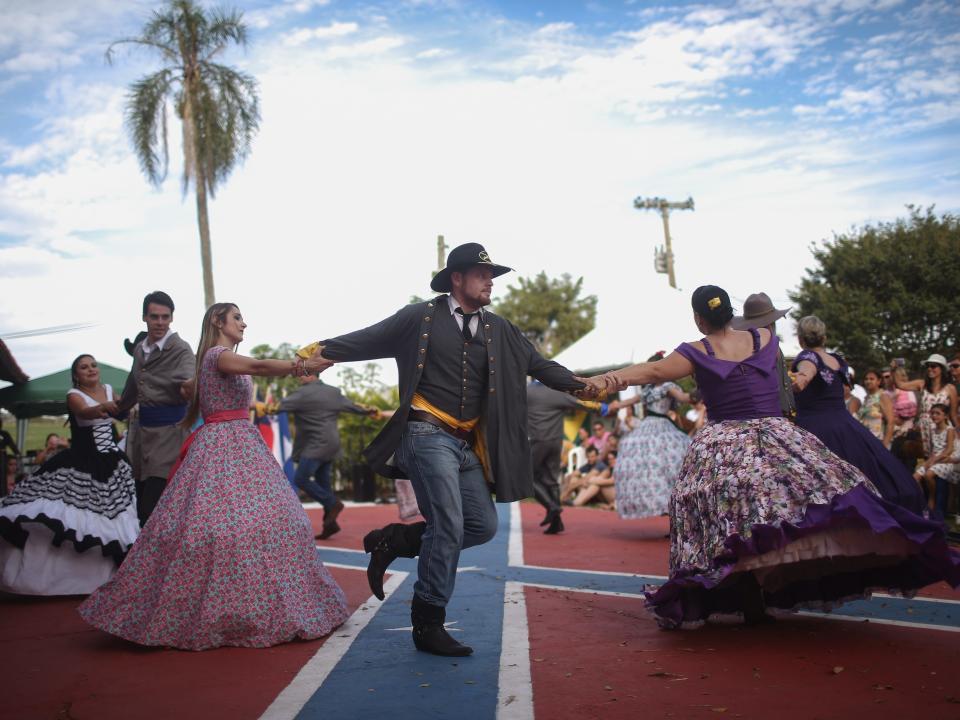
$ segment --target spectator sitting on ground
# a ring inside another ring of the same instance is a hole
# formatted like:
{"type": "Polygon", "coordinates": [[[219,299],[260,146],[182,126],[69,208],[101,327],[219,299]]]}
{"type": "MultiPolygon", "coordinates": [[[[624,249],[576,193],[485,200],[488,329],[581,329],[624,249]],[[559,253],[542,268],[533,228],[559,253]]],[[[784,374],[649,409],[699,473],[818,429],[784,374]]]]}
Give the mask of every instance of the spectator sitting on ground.
{"type": "Polygon", "coordinates": [[[607,466],[599,460],[600,454],[596,447],[591,446],[586,449],[586,463],[566,476],[564,480],[564,486],[561,496],[561,502],[568,503],[572,495],[587,484],[591,476],[601,473],[607,469],[607,466]]]}
{"type": "Polygon", "coordinates": [[[608,450],[603,459],[598,465],[606,465],[605,469],[601,471],[590,473],[573,501],[573,506],[583,506],[595,499],[600,501],[600,506],[611,511],[615,506],[615,482],[613,476],[613,470],[615,466],[617,455],[616,450],[608,450]]]}
{"type": "Polygon", "coordinates": [[[593,423],[592,427],[593,433],[584,443],[584,447],[596,447],[601,456],[606,450],[606,444],[611,435],[602,422],[598,420],[593,423]]]}

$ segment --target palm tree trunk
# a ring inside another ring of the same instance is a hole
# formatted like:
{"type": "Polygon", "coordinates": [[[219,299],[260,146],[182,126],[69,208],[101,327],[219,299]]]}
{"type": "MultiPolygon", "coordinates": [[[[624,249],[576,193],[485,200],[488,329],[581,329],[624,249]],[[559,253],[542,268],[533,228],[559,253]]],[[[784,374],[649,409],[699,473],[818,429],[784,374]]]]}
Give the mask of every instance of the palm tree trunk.
{"type": "Polygon", "coordinates": [[[205,306],[209,307],[216,302],[215,298],[212,268],[212,258],[210,234],[207,205],[207,192],[205,176],[197,163],[195,181],[197,212],[198,224],[200,236],[201,259],[205,306]]]}
{"type": "Polygon", "coordinates": [[[192,99],[193,95],[192,88],[187,87],[185,92],[182,121],[184,137],[185,187],[191,175],[195,186],[198,225],[200,237],[201,263],[205,306],[208,308],[215,303],[215,296],[212,269],[212,256],[208,215],[206,177],[195,142],[196,136],[192,99]]]}

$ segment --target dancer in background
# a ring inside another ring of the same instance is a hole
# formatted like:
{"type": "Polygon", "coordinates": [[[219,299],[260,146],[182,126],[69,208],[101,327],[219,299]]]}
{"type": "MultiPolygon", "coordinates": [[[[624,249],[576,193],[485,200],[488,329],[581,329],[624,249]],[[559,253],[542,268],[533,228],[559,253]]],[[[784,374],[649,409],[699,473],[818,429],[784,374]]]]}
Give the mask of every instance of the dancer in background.
{"type": "MultiPolygon", "coordinates": [[[[617,512],[624,520],[667,514],[672,490],[685,455],[690,444],[690,438],[669,419],[668,413],[683,403],[691,403],[693,398],[673,382],[646,384],[640,390],[639,400],[643,402],[644,416],[637,427],[622,438],[613,474],[615,482],[615,499],[617,512]]],[[[609,407],[612,411],[635,404],[638,398],[612,402],[609,407]]],[[[647,362],[654,362],[663,359],[664,353],[660,352],[650,357],[647,362]]]]}
{"type": "Polygon", "coordinates": [[[556,534],[565,530],[561,516],[562,510],[559,485],[563,443],[563,422],[565,414],[584,409],[599,410],[602,415],[607,413],[607,405],[579,400],[571,395],[548,387],[535,380],[527,384],[528,435],[533,466],[534,490],[535,499],[546,509],[546,514],[539,526],[546,526],[545,534],[556,534]]]}
{"type": "Polygon", "coordinates": [[[236,305],[220,303],[211,306],[204,316],[197,358],[196,390],[183,423],[190,426],[201,413],[205,422],[186,442],[165,493],[116,577],[97,591],[79,608],[82,618],[95,627],[139,644],[201,650],[223,646],[263,647],[293,640],[322,637],[347,618],[345,597],[316,554],[311,524],[276,460],[248,418],[252,390],[251,373],[260,376],[302,375],[321,371],[333,364],[317,355],[305,361],[259,360],[237,354],[234,349],[242,340],[246,325],[236,305]]]}
{"type": "Polygon", "coordinates": [[[293,444],[292,459],[297,463],[294,484],[323,506],[324,512],[321,533],[317,535],[317,539],[326,539],[341,530],[337,518],[344,508],[344,504],[336,497],[331,485],[331,473],[333,462],[341,450],[338,423],[339,415],[345,412],[362,415],[377,415],[376,409],[359,405],[343,395],[338,388],[325,384],[315,372],[300,377],[301,386],[281,401],[279,409],[295,415],[296,431],[293,444]]]}
{"type": "Polygon", "coordinates": [[[843,358],[826,351],[826,326],[817,316],[807,316],[798,321],[797,334],[802,350],[795,359],[792,368],[796,375],[794,381],[798,407],[797,424],[814,435],[838,456],[857,467],[873,484],[885,499],[898,504],[915,513],[921,513],[924,505],[923,493],[909,471],[845,408],[842,388],[850,383],[847,364],[843,358]]]}
{"type": "Polygon", "coordinates": [[[816,438],[783,417],[778,394],[777,339],[767,329],[734,330],[730,325],[733,313],[727,293],[717,286],[702,286],[693,293],[694,322],[704,336],[698,341],[682,344],[664,360],[636,365],[589,379],[589,394],[678,379],[694,373],[708,409],[709,423],[694,436],[671,499],[670,579],[647,599],[663,628],[703,622],[714,613],[743,613],[748,622],[767,621],[766,607],[828,606],[880,589],[909,593],[941,579],[960,586],[960,555],[948,548],[942,526],[883,499],[860,471],[833,454],[816,438]]]}
{"type": "Polygon", "coordinates": [[[23,478],[0,504],[0,534],[6,542],[0,543],[0,588],[8,592],[35,595],[69,595],[90,593],[111,578],[139,534],[134,483],[131,465],[117,446],[113,418],[117,411],[112,386],[100,383],[100,373],[95,357],[85,354],[76,358],[71,365],[72,388],[66,393],[72,443],[70,447],[54,454],[34,473],[23,478]]]}
{"type": "Polygon", "coordinates": [[[192,349],[170,327],[173,320],[174,304],[169,295],[161,291],[154,291],[143,297],[142,318],[147,327],[146,336],[133,347],[133,365],[117,407],[122,415],[138,404],[137,418],[131,420],[126,450],[131,460],[137,484],[138,510],[141,525],[145,524],[164,490],[170,471],[189,432],[181,423],[187,408],[187,397],[193,392],[190,383],[195,374],[195,361],[192,349]]]}

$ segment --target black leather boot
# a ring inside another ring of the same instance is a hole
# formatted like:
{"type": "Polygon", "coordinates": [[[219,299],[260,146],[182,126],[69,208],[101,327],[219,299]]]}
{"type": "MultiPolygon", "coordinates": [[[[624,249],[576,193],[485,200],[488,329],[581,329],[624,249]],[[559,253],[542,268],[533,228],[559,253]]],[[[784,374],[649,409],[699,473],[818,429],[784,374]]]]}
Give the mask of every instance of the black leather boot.
{"type": "Polygon", "coordinates": [[[556,534],[565,530],[561,517],[562,509],[558,509],[549,511],[546,521],[550,526],[544,531],[544,534],[556,534]]]}
{"type": "Polygon", "coordinates": [[[411,611],[411,618],[413,626],[413,641],[418,650],[441,656],[463,657],[472,654],[473,649],[460,643],[448,634],[444,626],[445,618],[445,608],[427,603],[414,596],[411,611]]]}
{"type": "Polygon", "coordinates": [[[393,523],[367,534],[363,540],[364,550],[371,555],[367,570],[368,583],[375,596],[380,600],[384,600],[383,583],[383,576],[392,561],[398,557],[414,558],[419,554],[422,536],[426,526],[425,522],[410,524],[393,523]]]}

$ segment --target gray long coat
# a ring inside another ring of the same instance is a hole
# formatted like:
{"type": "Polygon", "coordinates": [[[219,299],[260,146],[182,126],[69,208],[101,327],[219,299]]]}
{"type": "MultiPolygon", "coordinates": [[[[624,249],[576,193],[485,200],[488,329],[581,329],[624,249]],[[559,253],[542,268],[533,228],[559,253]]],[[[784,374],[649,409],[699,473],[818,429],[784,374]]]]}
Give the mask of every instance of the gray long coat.
{"type": "MultiPolygon", "coordinates": [[[[526,384],[528,374],[557,390],[577,390],[583,387],[570,371],[557,363],[542,357],[516,326],[491,312],[485,310],[482,331],[488,347],[489,378],[481,421],[486,437],[492,484],[497,502],[513,502],[533,495],[533,481],[527,427],[526,384]]],[[[373,326],[321,342],[325,347],[324,356],[337,362],[370,360],[392,357],[397,361],[400,390],[400,407],[363,453],[376,472],[389,477],[401,477],[400,469],[390,462],[406,424],[412,399],[420,380],[429,352],[431,325],[438,306],[447,312],[446,294],[429,301],[411,304],[373,326]]]]}
{"type": "MultiPolygon", "coordinates": [[[[181,385],[194,377],[196,364],[194,353],[190,346],[174,332],[167,340],[162,350],[154,350],[145,358],[141,341],[135,348],[133,365],[119,403],[121,412],[128,410],[135,404],[142,406],[181,405],[185,402],[180,392],[181,385]]],[[[167,478],[182,445],[189,433],[180,424],[161,427],[142,427],[137,419],[132,419],[127,453],[130,458],[135,478],[141,480],[150,477],[167,478]]]]}

